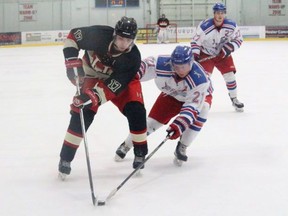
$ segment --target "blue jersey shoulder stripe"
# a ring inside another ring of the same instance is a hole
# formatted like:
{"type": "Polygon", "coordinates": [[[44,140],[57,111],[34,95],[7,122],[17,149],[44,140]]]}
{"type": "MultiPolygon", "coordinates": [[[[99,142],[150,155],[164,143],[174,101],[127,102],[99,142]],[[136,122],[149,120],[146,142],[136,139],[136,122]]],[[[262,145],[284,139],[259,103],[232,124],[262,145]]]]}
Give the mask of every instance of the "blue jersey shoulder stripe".
{"type": "Polygon", "coordinates": [[[223,24],[224,25],[229,25],[234,27],[235,29],[236,25],[236,22],[232,20],[225,18],[223,24]]]}
{"type": "Polygon", "coordinates": [[[207,77],[205,73],[201,67],[196,63],[194,62],[192,66],[191,70],[188,76],[185,77],[186,82],[191,89],[194,88],[199,85],[204,83],[208,82],[207,77]]]}
{"type": "Polygon", "coordinates": [[[208,19],[204,21],[200,24],[200,28],[205,32],[208,31],[206,30],[212,28],[210,27],[214,28],[214,23],[213,18],[209,18],[211,19],[208,19]]]}
{"type": "Polygon", "coordinates": [[[157,60],[156,69],[156,70],[165,71],[172,71],[170,61],[170,56],[159,56],[157,60]]]}
{"type": "Polygon", "coordinates": [[[162,71],[156,70],[156,75],[159,77],[172,77],[174,73],[167,71],[162,71]]]}
{"type": "MultiPolygon", "coordinates": [[[[196,86],[193,80],[190,75],[189,73],[189,75],[185,77],[185,80],[187,84],[190,88],[191,89],[192,89],[196,86]]],[[[191,74],[191,71],[190,72],[191,74]]]]}
{"type": "Polygon", "coordinates": [[[170,56],[159,56],[157,60],[156,69],[156,73],[158,77],[169,77],[173,76],[174,73],[171,66],[170,61],[170,56]]]}

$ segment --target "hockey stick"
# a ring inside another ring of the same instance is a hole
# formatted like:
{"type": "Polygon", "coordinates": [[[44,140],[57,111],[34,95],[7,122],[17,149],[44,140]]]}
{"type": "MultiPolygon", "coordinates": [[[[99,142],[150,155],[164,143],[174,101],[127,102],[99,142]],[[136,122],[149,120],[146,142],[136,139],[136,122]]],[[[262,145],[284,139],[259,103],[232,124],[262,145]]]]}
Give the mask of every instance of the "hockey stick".
{"type": "MultiPolygon", "coordinates": [[[[93,205],[95,206],[97,200],[94,194],[93,180],[92,179],[91,168],[89,154],[88,145],[85,128],[85,123],[83,111],[83,107],[81,107],[80,110],[80,118],[82,133],[83,138],[84,142],[86,158],[88,173],[89,181],[90,185],[90,189],[92,198],[93,205]]],[[[81,95],[80,90],[79,78],[77,68],[74,67],[73,69],[75,74],[75,78],[76,84],[77,95],[81,95]]]]}
{"type": "Polygon", "coordinates": [[[158,150],[170,137],[169,135],[154,149],[140,165],[129,174],[123,182],[113,190],[110,193],[105,200],[98,200],[98,205],[105,205],[117,192],[118,191],[122,188],[125,183],[146,163],[158,150]]]}

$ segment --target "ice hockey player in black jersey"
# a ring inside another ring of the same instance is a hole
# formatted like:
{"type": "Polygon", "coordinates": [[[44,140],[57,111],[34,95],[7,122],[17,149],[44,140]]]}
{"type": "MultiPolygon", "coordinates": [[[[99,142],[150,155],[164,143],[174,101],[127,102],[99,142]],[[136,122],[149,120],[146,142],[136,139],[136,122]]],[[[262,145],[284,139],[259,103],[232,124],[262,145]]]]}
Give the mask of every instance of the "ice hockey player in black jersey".
{"type": "Polygon", "coordinates": [[[60,155],[60,161],[58,166],[59,174],[63,176],[69,175],[71,171],[71,163],[83,138],[81,127],[80,111],[82,107],[85,123],[86,132],[93,121],[98,108],[108,101],[111,101],[128,120],[129,128],[133,141],[135,157],[133,163],[133,168],[136,168],[143,162],[148,151],[146,136],[147,127],[146,124],[146,112],[143,100],[141,86],[137,73],[141,63],[141,56],[137,47],[134,42],[137,34],[137,24],[134,18],[122,17],[116,24],[115,28],[108,26],[98,25],[87,27],[76,28],[71,30],[64,44],[63,50],[65,61],[67,77],[75,86],[77,83],[75,79],[78,77],[81,88],[81,94],[74,96],[70,111],[71,117],[61,150],[60,155]],[[84,54],[82,58],[79,57],[79,50],[84,50],[84,54]],[[77,70],[78,76],[74,75],[77,70]]]}

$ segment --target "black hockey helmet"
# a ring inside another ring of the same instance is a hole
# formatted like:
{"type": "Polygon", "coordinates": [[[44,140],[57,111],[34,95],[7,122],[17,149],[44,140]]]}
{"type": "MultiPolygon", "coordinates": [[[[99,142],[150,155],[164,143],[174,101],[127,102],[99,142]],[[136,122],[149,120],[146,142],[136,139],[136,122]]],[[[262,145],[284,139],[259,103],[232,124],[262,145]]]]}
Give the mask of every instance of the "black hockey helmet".
{"type": "Polygon", "coordinates": [[[115,34],[120,36],[123,37],[128,38],[135,39],[135,38],[137,34],[138,29],[137,28],[137,24],[135,19],[133,18],[129,18],[125,16],[124,16],[116,23],[115,30],[115,34]]]}

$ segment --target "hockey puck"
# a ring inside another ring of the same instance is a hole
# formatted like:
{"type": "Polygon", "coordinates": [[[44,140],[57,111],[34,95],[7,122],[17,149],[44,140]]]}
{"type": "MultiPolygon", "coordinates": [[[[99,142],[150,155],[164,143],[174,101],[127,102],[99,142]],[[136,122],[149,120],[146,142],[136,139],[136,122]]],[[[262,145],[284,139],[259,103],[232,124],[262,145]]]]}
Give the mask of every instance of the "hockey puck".
{"type": "Polygon", "coordinates": [[[99,206],[104,206],[105,205],[105,201],[98,201],[97,204],[99,206]]]}

